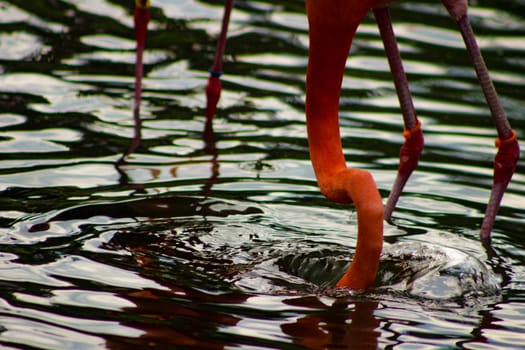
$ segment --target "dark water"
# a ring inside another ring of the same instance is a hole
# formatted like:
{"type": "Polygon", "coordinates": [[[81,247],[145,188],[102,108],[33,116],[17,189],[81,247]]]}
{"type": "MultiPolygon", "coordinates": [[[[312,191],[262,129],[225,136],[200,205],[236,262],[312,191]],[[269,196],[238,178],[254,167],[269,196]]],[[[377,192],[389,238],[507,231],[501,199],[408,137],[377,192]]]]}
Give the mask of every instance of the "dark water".
{"type": "MultiPolygon", "coordinates": [[[[319,193],[309,161],[303,111],[307,46],[306,21],[302,1],[238,1],[232,19],[223,80],[224,89],[212,136],[204,137],[204,89],[222,14],[221,1],[154,1],[145,59],[142,142],[133,154],[119,162],[134,136],[132,109],[134,64],[133,1],[0,1],[0,228],[0,342],[10,348],[82,349],[101,348],[266,348],[439,349],[459,347],[470,349],[525,348],[525,187],[524,166],[520,164],[505,197],[493,233],[493,253],[478,242],[478,232],[490,190],[495,132],[458,33],[438,1],[404,2],[392,6],[392,15],[426,140],[424,154],[395,211],[393,224],[385,226],[386,254],[376,287],[363,295],[331,289],[355,248],[356,218],[352,208],[330,203],[319,193]],[[448,268],[448,274],[431,272],[436,260],[446,264],[465,253],[482,282],[470,289],[453,285],[472,266],[462,260],[460,268],[448,268]],[[404,276],[402,272],[406,250],[427,255],[429,276],[404,276]],[[449,257],[438,252],[455,249],[449,257]]],[[[402,126],[397,100],[375,24],[369,16],[360,28],[348,65],[341,106],[341,121],[344,149],[350,165],[371,170],[385,199],[395,176],[402,126]]],[[[521,0],[479,0],[471,10],[474,29],[513,127],[523,138],[525,89],[525,3],[521,0]]]]}

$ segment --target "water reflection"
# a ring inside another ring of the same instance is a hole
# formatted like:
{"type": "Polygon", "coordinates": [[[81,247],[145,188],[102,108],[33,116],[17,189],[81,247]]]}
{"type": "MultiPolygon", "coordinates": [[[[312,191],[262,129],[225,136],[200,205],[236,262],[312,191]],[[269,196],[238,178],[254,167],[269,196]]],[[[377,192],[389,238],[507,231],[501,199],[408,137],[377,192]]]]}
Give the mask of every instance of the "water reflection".
{"type": "Polygon", "coordinates": [[[125,298],[135,305],[121,310],[133,314],[133,319],[121,322],[123,326],[139,329],[143,333],[137,338],[114,337],[108,341],[107,346],[111,348],[126,348],[148,344],[152,346],[180,346],[190,348],[222,349],[244,342],[251,342],[255,345],[277,346],[285,334],[294,344],[313,349],[320,349],[332,347],[348,349],[377,349],[378,343],[380,320],[374,315],[379,303],[363,300],[356,302],[342,299],[336,300],[324,300],[311,296],[282,298],[277,302],[283,306],[291,306],[305,315],[294,317],[294,322],[287,322],[287,312],[275,313],[271,316],[277,319],[280,330],[284,334],[279,336],[278,331],[269,322],[267,331],[250,330],[250,324],[257,321],[262,322],[267,311],[256,306],[257,298],[244,293],[231,292],[227,293],[209,294],[181,287],[169,286],[170,291],[148,290],[129,293],[125,298]],[[241,333],[230,332],[236,328],[245,328],[241,333]]]}
{"type": "Polygon", "coordinates": [[[121,349],[140,348],[147,344],[149,348],[163,348],[173,346],[200,349],[222,349],[236,344],[218,336],[221,328],[234,326],[242,319],[229,313],[220,311],[214,311],[211,306],[223,304],[232,305],[243,303],[249,296],[241,293],[228,293],[217,295],[211,295],[192,289],[184,289],[178,286],[168,291],[150,290],[144,290],[127,294],[126,298],[135,305],[131,308],[125,308],[121,311],[131,314],[132,318],[122,321],[122,325],[140,330],[142,334],[138,337],[112,337],[105,343],[108,349],[121,349]],[[217,339],[213,339],[215,334],[217,339]]]}
{"type": "Polygon", "coordinates": [[[355,302],[351,307],[351,301],[338,300],[328,307],[317,299],[310,297],[291,299],[283,301],[287,304],[323,310],[299,318],[293,323],[284,323],[281,327],[284,333],[294,337],[296,343],[311,349],[341,348],[346,349],[377,349],[380,332],[376,330],[380,326],[380,321],[374,314],[379,304],[378,302],[366,301],[355,302]]]}

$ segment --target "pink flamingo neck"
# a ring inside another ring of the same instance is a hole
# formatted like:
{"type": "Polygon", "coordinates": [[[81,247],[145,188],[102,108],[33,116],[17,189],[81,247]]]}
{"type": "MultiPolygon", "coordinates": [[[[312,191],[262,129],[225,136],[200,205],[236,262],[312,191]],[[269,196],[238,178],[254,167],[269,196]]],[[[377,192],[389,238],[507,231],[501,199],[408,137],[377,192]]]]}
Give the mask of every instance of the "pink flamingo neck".
{"type": "Polygon", "coordinates": [[[370,173],[363,170],[347,168],[341,143],[338,114],[340,92],[346,59],[356,30],[363,17],[376,1],[338,0],[329,1],[308,0],[306,4],[309,23],[310,45],[306,93],[306,114],[310,156],[320,189],[327,198],[338,203],[353,203],[356,207],[358,219],[358,231],[356,252],[350,267],[337,285],[357,289],[369,288],[376,276],[383,242],[383,206],[380,194],[370,173]]]}

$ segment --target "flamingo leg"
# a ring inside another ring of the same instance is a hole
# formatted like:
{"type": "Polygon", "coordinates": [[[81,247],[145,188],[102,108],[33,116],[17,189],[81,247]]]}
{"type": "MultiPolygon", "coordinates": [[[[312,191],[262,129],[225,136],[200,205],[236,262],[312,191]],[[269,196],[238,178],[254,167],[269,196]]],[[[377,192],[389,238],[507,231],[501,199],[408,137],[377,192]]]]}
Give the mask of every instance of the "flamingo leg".
{"type": "Polygon", "coordinates": [[[213,64],[210,70],[210,74],[206,90],[207,102],[206,113],[207,123],[210,123],[215,115],[222,88],[220,78],[222,74],[222,65],[226,42],[228,28],[231,12],[234,5],[234,0],[226,0],[224,10],[221,29],[216,48],[216,52],[213,64]]]}
{"type": "Polygon", "coordinates": [[[497,129],[498,137],[496,141],[497,153],[495,157],[494,166],[493,184],[489,201],[486,210],[485,215],[480,232],[480,236],[483,241],[490,241],[490,236],[501,201],[505,191],[515,171],[520,151],[516,133],[511,127],[493,84],[471,27],[467,12],[467,0],[442,0],[450,15],[456,22],[461,33],[488,105],[490,109],[493,121],[497,129]]]}
{"type": "Polygon", "coordinates": [[[147,32],[147,28],[150,18],[150,0],[137,0],[136,3],[134,15],[134,20],[136,43],[136,52],[135,77],[134,111],[138,111],[140,106],[143,72],[143,54],[145,46],[147,32]]]}
{"type": "Polygon", "coordinates": [[[140,108],[142,88],[143,68],[143,51],[144,53],[148,25],[150,18],[150,0],[136,0],[134,15],[134,25],[136,41],[135,81],[133,112],[134,124],[134,135],[128,151],[122,155],[121,161],[123,161],[126,156],[134,152],[139,147],[141,136],[141,129],[140,108]]]}
{"type": "Polygon", "coordinates": [[[402,112],[405,126],[404,131],[404,135],[405,141],[400,151],[400,161],[397,176],[387,202],[384,215],[385,220],[389,220],[401,193],[408,179],[418,163],[423,147],[424,142],[420,122],[417,117],[400,54],[393,30],[388,8],[383,6],[373,10],[380,32],[384,45],[402,112]]]}

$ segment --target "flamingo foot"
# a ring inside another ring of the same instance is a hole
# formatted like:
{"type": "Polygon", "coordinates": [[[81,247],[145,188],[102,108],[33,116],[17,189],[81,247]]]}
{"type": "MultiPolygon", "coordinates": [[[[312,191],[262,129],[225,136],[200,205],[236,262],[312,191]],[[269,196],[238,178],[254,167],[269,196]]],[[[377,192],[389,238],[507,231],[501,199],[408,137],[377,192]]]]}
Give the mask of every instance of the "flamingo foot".
{"type": "Polygon", "coordinates": [[[482,241],[489,241],[496,215],[500,206],[501,201],[507,187],[515,171],[520,151],[516,133],[513,129],[511,136],[505,140],[497,139],[496,144],[498,151],[495,157],[494,168],[493,185],[490,198],[486,210],[480,233],[480,237],[482,241]]]}
{"type": "Polygon", "coordinates": [[[391,192],[386,205],[384,216],[385,220],[390,220],[393,211],[396,205],[400,195],[408,179],[418,163],[423,147],[424,141],[421,129],[421,124],[418,119],[415,127],[411,129],[405,129],[404,133],[405,141],[400,151],[400,163],[398,169],[398,173],[391,192]]]}

